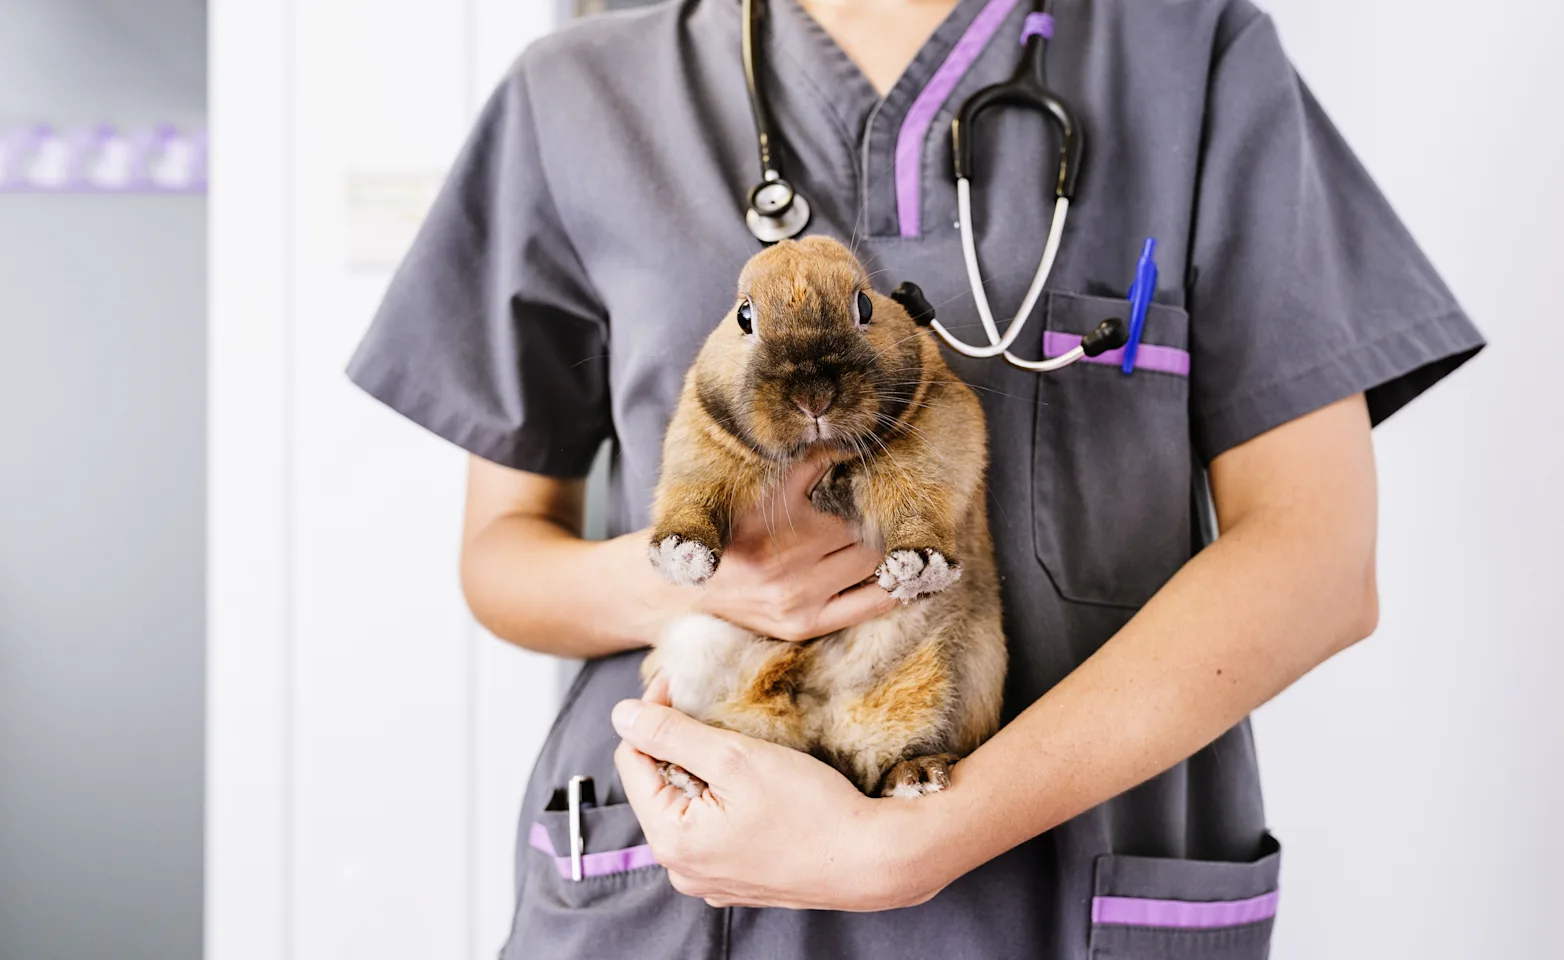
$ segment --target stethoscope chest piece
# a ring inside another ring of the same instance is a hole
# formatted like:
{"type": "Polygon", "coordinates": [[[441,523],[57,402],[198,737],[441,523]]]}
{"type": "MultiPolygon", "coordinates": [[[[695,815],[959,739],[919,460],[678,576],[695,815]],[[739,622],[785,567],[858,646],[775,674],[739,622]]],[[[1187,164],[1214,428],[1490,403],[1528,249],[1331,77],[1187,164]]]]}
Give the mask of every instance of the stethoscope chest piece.
{"type": "Polygon", "coordinates": [[[809,222],[811,211],[807,200],[782,179],[772,179],[757,185],[750,193],[746,222],[752,234],[763,243],[771,244],[794,237],[803,231],[809,222]]]}

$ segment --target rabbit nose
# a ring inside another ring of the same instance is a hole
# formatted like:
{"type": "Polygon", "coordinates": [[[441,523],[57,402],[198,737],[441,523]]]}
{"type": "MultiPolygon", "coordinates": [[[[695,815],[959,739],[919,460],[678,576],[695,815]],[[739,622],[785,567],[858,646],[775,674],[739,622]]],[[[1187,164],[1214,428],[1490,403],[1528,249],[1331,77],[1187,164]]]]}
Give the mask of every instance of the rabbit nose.
{"type": "Polygon", "coordinates": [[[792,395],[793,403],[808,417],[817,419],[825,414],[832,406],[837,396],[836,388],[828,386],[819,386],[813,388],[795,391],[792,395]]]}

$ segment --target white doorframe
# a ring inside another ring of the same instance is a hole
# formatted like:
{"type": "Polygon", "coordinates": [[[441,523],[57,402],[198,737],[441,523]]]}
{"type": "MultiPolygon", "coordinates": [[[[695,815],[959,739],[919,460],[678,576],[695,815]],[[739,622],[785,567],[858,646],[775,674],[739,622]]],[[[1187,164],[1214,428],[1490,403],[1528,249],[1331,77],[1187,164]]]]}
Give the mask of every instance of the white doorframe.
{"type": "Polygon", "coordinates": [[[522,48],[555,22],[549,0],[413,0],[388,6],[365,0],[212,0],[210,44],[213,178],[210,193],[208,759],[205,954],[217,960],[339,960],[343,955],[493,957],[508,928],[516,802],[558,699],[554,662],[501,645],[472,622],[454,581],[463,455],[358,394],[340,373],[390,272],[354,257],[349,191],[368,174],[432,182],[453,154],[484,97],[522,48]]]}
{"type": "Polygon", "coordinates": [[[211,136],[214,174],[209,191],[209,254],[207,779],[205,881],[205,956],[227,960],[280,960],[290,955],[289,863],[289,672],[288,345],[287,340],[289,197],[287,178],[291,2],[255,3],[215,1],[211,10],[209,39],[211,136]]]}

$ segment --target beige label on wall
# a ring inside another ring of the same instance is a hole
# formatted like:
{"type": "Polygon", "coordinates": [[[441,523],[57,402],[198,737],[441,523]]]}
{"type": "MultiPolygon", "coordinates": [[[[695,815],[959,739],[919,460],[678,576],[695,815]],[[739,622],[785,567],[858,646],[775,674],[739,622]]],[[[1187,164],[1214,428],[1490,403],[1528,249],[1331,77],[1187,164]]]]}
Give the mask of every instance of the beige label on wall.
{"type": "Polygon", "coordinates": [[[345,180],[345,197],[347,236],[346,266],[353,270],[387,271],[395,268],[411,244],[442,183],[443,175],[435,170],[369,171],[350,171],[345,180]]]}

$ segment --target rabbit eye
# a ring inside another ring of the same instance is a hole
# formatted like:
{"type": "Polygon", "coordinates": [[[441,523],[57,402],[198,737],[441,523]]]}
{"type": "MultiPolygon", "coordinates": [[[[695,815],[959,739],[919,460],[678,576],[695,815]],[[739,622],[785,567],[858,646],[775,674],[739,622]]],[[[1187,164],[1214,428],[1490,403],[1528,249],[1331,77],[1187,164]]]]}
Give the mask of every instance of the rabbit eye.
{"type": "Polygon", "coordinates": [[[736,313],[738,323],[742,331],[747,335],[753,335],[753,308],[751,302],[746,299],[740,303],[736,313]]]}
{"type": "Polygon", "coordinates": [[[866,325],[871,321],[873,309],[871,300],[865,292],[861,291],[857,294],[856,302],[858,317],[858,323],[861,325],[866,325]]]}

